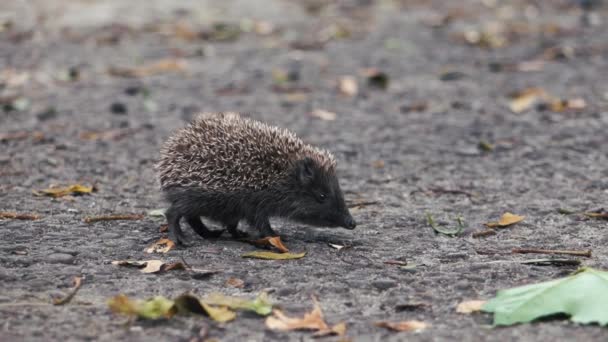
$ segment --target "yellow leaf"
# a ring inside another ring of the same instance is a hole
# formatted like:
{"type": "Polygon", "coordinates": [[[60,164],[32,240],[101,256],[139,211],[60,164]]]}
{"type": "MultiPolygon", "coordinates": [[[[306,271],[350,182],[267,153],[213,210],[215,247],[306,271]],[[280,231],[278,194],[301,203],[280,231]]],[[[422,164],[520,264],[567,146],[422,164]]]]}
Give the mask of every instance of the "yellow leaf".
{"type": "Polygon", "coordinates": [[[456,311],[459,313],[467,314],[475,312],[481,311],[481,309],[486,302],[485,300],[468,300],[470,301],[465,301],[458,304],[456,311]]]}
{"type": "Polygon", "coordinates": [[[159,253],[163,254],[168,252],[175,247],[175,243],[169,239],[165,238],[161,238],[161,239],[157,241],[146,249],[145,252],[148,253],[159,253]]]}
{"type": "Polygon", "coordinates": [[[278,253],[266,251],[253,251],[242,255],[242,257],[247,258],[267,259],[272,260],[277,260],[298,259],[304,257],[306,254],[306,252],[298,253],[278,253]]]}
{"type": "Polygon", "coordinates": [[[489,222],[485,224],[486,226],[490,228],[499,227],[505,227],[519,222],[523,220],[524,220],[525,216],[521,216],[513,214],[509,212],[505,212],[507,213],[503,214],[498,222],[489,222]]]}
{"type": "Polygon", "coordinates": [[[145,301],[138,301],[129,299],[126,295],[121,294],[109,299],[108,304],[110,310],[116,313],[143,318],[149,319],[170,318],[177,312],[173,301],[160,296],[155,297],[145,301]]]}
{"type": "Polygon", "coordinates": [[[227,322],[233,320],[236,316],[236,312],[232,311],[226,307],[214,307],[204,303],[200,303],[205,310],[210,318],[220,323],[227,322]]]}
{"type": "Polygon", "coordinates": [[[269,300],[266,293],[262,293],[252,300],[242,298],[227,296],[220,293],[212,293],[200,301],[210,305],[221,306],[225,306],[234,309],[247,310],[255,312],[260,315],[269,315],[272,311],[272,304],[269,300]]]}
{"type": "Polygon", "coordinates": [[[403,332],[404,331],[420,331],[426,329],[429,325],[427,323],[415,320],[409,320],[411,321],[391,322],[376,322],[375,325],[377,326],[386,328],[395,331],[403,332]]]}
{"type": "Polygon", "coordinates": [[[547,97],[547,93],[543,89],[539,88],[528,88],[515,95],[513,99],[510,101],[509,106],[512,111],[516,113],[520,113],[530,108],[535,104],[542,98],[547,97]]]}
{"type": "Polygon", "coordinates": [[[85,194],[90,193],[94,191],[94,187],[89,187],[78,184],[74,184],[76,185],[72,185],[65,187],[58,187],[50,188],[38,191],[34,191],[34,194],[38,196],[42,196],[44,195],[56,198],[61,197],[72,194],[85,194]]]}

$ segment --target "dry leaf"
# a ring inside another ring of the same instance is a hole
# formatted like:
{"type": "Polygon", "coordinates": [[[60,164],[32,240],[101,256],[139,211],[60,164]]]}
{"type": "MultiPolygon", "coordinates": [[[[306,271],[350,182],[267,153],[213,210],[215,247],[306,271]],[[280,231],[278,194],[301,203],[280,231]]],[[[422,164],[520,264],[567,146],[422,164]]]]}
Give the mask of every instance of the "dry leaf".
{"type": "Polygon", "coordinates": [[[216,321],[221,323],[231,321],[236,317],[236,313],[226,307],[215,307],[202,302],[199,298],[189,293],[185,293],[176,298],[174,301],[175,306],[178,312],[182,313],[206,315],[216,321]]]}
{"type": "Polygon", "coordinates": [[[586,101],[581,98],[577,98],[568,100],[557,99],[551,100],[548,104],[548,106],[552,111],[557,112],[561,112],[567,110],[583,110],[586,106],[586,101]]]}
{"type": "Polygon", "coordinates": [[[147,253],[159,253],[163,254],[168,252],[175,247],[175,243],[169,239],[165,238],[161,238],[161,239],[157,241],[150,246],[144,251],[147,253]]]}
{"type": "Polygon", "coordinates": [[[375,325],[379,327],[383,327],[395,331],[403,332],[404,331],[417,331],[415,332],[421,331],[425,329],[430,325],[427,323],[415,320],[409,320],[411,321],[391,322],[376,322],[375,325]]]}
{"type": "Polygon", "coordinates": [[[181,59],[172,59],[164,59],[137,67],[109,67],[108,73],[113,76],[136,78],[148,76],[163,73],[177,71],[184,71],[186,68],[186,62],[181,59]]]}
{"type": "Polygon", "coordinates": [[[245,310],[252,311],[263,316],[269,315],[272,311],[272,303],[270,302],[266,293],[262,292],[253,300],[243,298],[228,296],[218,293],[213,293],[202,299],[201,302],[209,305],[218,306],[224,306],[236,310],[245,310]]]}
{"type": "Polygon", "coordinates": [[[519,222],[523,220],[524,220],[525,216],[521,216],[515,215],[509,212],[505,212],[507,213],[503,214],[498,222],[489,222],[484,225],[490,228],[501,227],[505,227],[519,222]]]}
{"type": "Polygon", "coordinates": [[[74,277],[73,282],[73,286],[69,293],[65,296],[65,297],[53,300],[53,304],[56,305],[62,305],[66,304],[71,301],[71,299],[75,296],[82,284],[82,277],[74,277]]]}
{"type": "Polygon", "coordinates": [[[547,98],[548,95],[543,89],[534,87],[535,88],[528,88],[514,95],[512,100],[510,101],[509,106],[512,111],[516,113],[520,113],[525,111],[533,106],[542,99],[547,98]]]}
{"type": "Polygon", "coordinates": [[[236,313],[226,307],[215,307],[208,305],[204,303],[200,303],[205,310],[209,316],[209,317],[218,322],[227,322],[236,319],[236,313]]]}
{"type": "Polygon", "coordinates": [[[280,251],[280,252],[285,253],[289,252],[289,251],[283,244],[279,235],[274,237],[268,237],[261,239],[251,241],[252,244],[263,247],[267,246],[270,247],[270,246],[274,247],[280,251]]]}
{"type": "Polygon", "coordinates": [[[103,131],[85,131],[80,133],[80,138],[84,140],[95,141],[99,140],[106,141],[117,141],[123,138],[130,136],[134,133],[138,132],[141,128],[117,128],[119,129],[114,129],[103,131]]]}
{"type": "Polygon", "coordinates": [[[114,297],[108,301],[108,305],[111,311],[113,312],[130,316],[135,316],[148,319],[171,318],[177,311],[177,310],[173,301],[160,296],[144,301],[131,300],[126,296],[121,294],[114,297]]]}
{"type": "Polygon", "coordinates": [[[340,323],[331,328],[327,324],[324,320],[321,308],[317,300],[313,297],[314,308],[311,312],[307,313],[301,318],[295,318],[287,317],[282,311],[277,309],[273,310],[273,316],[268,317],[265,323],[268,328],[272,330],[288,331],[297,330],[316,330],[315,336],[323,336],[333,334],[343,336],[346,329],[345,323],[340,323]]]}
{"type": "Polygon", "coordinates": [[[325,121],[334,121],[337,117],[336,113],[321,109],[316,109],[311,112],[310,115],[317,118],[321,119],[325,121]]]}
{"type": "Polygon", "coordinates": [[[124,266],[128,266],[140,268],[142,273],[158,273],[170,270],[179,269],[186,269],[182,262],[166,263],[161,260],[149,260],[139,261],[121,260],[119,261],[112,261],[112,265],[124,266]]]}
{"type": "Polygon", "coordinates": [[[329,246],[333,248],[338,250],[338,251],[346,247],[342,245],[340,245],[329,243],[328,243],[329,246]]]}
{"type": "Polygon", "coordinates": [[[456,310],[458,313],[469,314],[475,312],[481,311],[481,309],[486,302],[485,300],[468,300],[470,301],[465,301],[458,304],[456,310]]]}
{"type": "Polygon", "coordinates": [[[357,95],[358,91],[358,86],[356,78],[352,76],[345,76],[341,78],[340,79],[338,83],[338,90],[343,94],[352,97],[357,95]]]}
{"type": "Polygon", "coordinates": [[[44,195],[56,198],[61,197],[68,195],[73,195],[86,194],[90,193],[94,191],[94,187],[92,185],[91,187],[85,186],[78,184],[74,184],[76,185],[72,185],[65,187],[55,187],[37,191],[35,190],[33,191],[34,195],[39,196],[44,196],[44,195]]]}
{"type": "Polygon", "coordinates": [[[242,255],[242,257],[247,258],[267,259],[272,260],[277,260],[298,259],[304,257],[306,254],[306,252],[298,253],[278,253],[267,251],[253,251],[242,255]]]}
{"type": "Polygon", "coordinates": [[[234,287],[237,288],[244,288],[245,284],[243,280],[238,278],[232,277],[228,279],[225,284],[228,286],[234,287]]]}

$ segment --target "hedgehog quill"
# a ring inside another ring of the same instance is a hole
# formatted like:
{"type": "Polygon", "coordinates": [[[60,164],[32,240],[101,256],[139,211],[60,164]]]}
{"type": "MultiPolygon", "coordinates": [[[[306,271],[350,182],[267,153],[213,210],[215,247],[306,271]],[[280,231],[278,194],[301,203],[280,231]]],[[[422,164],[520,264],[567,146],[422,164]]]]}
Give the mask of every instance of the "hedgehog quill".
{"type": "Polygon", "coordinates": [[[202,221],[201,217],[220,223],[233,237],[238,238],[247,235],[238,229],[238,225],[242,220],[257,229],[261,237],[277,235],[271,227],[269,218],[280,217],[315,226],[355,228],[356,223],[345,204],[336,174],[336,161],[331,153],[304,143],[291,132],[231,113],[206,114],[198,115],[192,123],[174,133],[161,148],[161,157],[156,168],[162,191],[170,206],[166,212],[169,228],[169,238],[180,245],[187,242],[179,224],[182,217],[198,235],[204,238],[220,237],[224,230],[211,231],[202,221]]]}

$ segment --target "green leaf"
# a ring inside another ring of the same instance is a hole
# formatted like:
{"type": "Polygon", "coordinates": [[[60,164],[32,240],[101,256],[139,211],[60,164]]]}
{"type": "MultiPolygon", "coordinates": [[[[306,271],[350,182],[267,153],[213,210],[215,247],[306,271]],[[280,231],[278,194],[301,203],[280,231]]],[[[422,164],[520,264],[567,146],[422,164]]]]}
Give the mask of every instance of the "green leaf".
{"type": "Polygon", "coordinates": [[[542,283],[523,286],[499,291],[496,297],[485,304],[481,310],[494,313],[494,325],[509,325],[530,322],[536,319],[556,314],[568,314],[572,321],[585,324],[594,323],[604,325],[608,324],[608,272],[596,270],[591,268],[584,268],[567,277],[542,283]]]}
{"type": "Polygon", "coordinates": [[[169,318],[173,316],[176,312],[173,301],[163,297],[159,296],[144,301],[132,300],[124,295],[118,295],[108,301],[108,305],[113,312],[141,318],[150,319],[169,318]]]}
{"type": "Polygon", "coordinates": [[[266,251],[253,251],[242,255],[243,258],[253,258],[264,259],[277,260],[296,259],[303,258],[306,254],[306,252],[298,253],[278,253],[266,251]]]}
{"type": "Polygon", "coordinates": [[[464,229],[464,227],[463,218],[459,216],[456,219],[458,226],[458,227],[450,230],[446,229],[440,228],[439,227],[435,222],[432,215],[429,213],[427,213],[427,222],[433,229],[436,233],[442,234],[447,236],[454,237],[460,234],[464,229]]]}
{"type": "Polygon", "coordinates": [[[251,300],[235,297],[228,296],[218,293],[214,293],[201,300],[203,303],[218,306],[225,306],[237,310],[247,310],[255,312],[260,315],[264,316],[269,315],[272,311],[272,303],[270,302],[266,293],[262,293],[253,300],[251,300]]]}

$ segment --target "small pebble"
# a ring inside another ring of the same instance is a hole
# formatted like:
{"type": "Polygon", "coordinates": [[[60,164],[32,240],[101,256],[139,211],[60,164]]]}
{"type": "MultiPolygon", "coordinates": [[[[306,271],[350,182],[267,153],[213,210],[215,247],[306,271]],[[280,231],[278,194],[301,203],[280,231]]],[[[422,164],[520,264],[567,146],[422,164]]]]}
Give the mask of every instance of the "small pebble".
{"type": "Polygon", "coordinates": [[[110,107],[110,111],[114,114],[123,115],[127,114],[127,107],[124,103],[118,102],[113,102],[110,107]]]}

